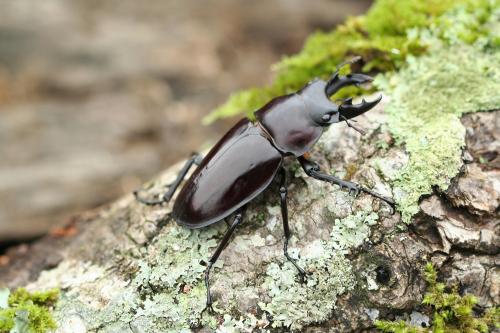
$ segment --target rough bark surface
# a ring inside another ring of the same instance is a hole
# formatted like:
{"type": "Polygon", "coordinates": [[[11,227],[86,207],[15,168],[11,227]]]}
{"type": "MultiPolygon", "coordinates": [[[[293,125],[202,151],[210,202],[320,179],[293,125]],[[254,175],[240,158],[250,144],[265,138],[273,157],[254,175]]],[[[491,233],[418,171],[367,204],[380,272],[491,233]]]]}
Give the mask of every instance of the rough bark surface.
{"type": "MultiPolygon", "coordinates": [[[[286,163],[290,178],[289,197],[289,212],[292,231],[291,251],[310,274],[306,283],[300,285],[294,268],[284,260],[278,186],[274,183],[247,208],[245,220],[223,253],[211,277],[216,312],[214,316],[200,313],[204,307],[203,267],[199,261],[207,259],[226,228],[224,222],[195,232],[178,226],[168,216],[173,204],[151,207],[138,204],[130,194],[108,206],[76,217],[66,236],[61,231],[31,246],[14,249],[8,254],[12,264],[0,269],[0,281],[11,287],[26,285],[34,290],[60,286],[63,294],[55,312],[60,332],[208,332],[217,330],[221,332],[283,331],[328,332],[374,331],[374,320],[378,318],[391,319],[401,316],[416,324],[428,324],[430,315],[419,306],[426,288],[422,275],[423,267],[429,260],[435,264],[443,281],[458,285],[461,292],[477,295],[482,309],[500,303],[498,257],[500,241],[498,234],[498,209],[500,198],[498,152],[500,112],[468,114],[461,121],[468,130],[461,172],[444,192],[438,191],[421,199],[419,212],[409,225],[402,223],[399,213],[391,215],[388,206],[364,194],[354,198],[334,186],[308,178],[292,159],[286,163]]],[[[322,138],[312,155],[324,170],[363,184],[385,195],[392,196],[388,180],[408,160],[404,148],[391,145],[391,138],[383,129],[384,114],[382,105],[359,120],[368,133],[364,137],[343,125],[333,126],[322,138]],[[390,148],[376,148],[381,141],[390,148]]],[[[183,163],[173,166],[152,183],[149,192],[161,193],[183,163]]]]}

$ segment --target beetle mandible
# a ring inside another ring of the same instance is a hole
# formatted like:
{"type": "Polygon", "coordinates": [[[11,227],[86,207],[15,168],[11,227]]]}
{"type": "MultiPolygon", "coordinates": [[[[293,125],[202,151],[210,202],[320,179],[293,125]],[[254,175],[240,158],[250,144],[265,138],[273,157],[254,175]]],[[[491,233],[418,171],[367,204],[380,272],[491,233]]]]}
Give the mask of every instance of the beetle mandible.
{"type": "Polygon", "coordinates": [[[372,108],[381,100],[381,96],[373,101],[352,105],[352,99],[345,100],[339,105],[331,101],[330,97],[341,88],[350,85],[359,85],[373,80],[370,76],[358,73],[341,76],[337,70],[328,81],[317,79],[310,82],[297,92],[275,98],[254,113],[257,119],[253,122],[245,118],[241,120],[223,136],[204,158],[197,154],[188,159],[176,178],[162,198],[157,200],[146,199],[138,195],[138,191],[133,192],[139,202],[149,205],[163,204],[170,200],[192,166],[198,166],[182,188],[174,203],[172,215],[179,225],[192,229],[205,227],[222,220],[234,213],[233,220],[206,266],[205,273],[205,283],[207,291],[206,309],[212,309],[209,278],[211,268],[219,257],[235,229],[242,221],[246,204],[266,189],[275,178],[279,178],[279,192],[284,233],[284,255],[297,269],[303,282],[306,273],[288,253],[288,242],[291,236],[288,220],[287,197],[287,176],[283,164],[284,157],[290,156],[296,158],[307,175],[319,180],[332,183],[348,190],[350,194],[357,195],[362,191],[386,202],[394,209],[394,201],[352,182],[346,181],[320,171],[318,164],[308,159],[308,153],[321,136],[325,128],[340,121],[344,121],[351,127],[355,128],[348,120],[363,114],[372,108]]]}

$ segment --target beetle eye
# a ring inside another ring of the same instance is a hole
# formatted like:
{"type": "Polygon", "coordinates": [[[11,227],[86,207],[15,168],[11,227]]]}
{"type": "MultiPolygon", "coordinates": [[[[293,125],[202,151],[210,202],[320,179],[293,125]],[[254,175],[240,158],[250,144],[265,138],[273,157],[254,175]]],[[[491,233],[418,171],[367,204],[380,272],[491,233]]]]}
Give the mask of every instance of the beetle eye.
{"type": "Polygon", "coordinates": [[[326,114],[322,116],[322,120],[325,122],[326,122],[330,121],[331,117],[331,116],[330,114],[326,114]]]}

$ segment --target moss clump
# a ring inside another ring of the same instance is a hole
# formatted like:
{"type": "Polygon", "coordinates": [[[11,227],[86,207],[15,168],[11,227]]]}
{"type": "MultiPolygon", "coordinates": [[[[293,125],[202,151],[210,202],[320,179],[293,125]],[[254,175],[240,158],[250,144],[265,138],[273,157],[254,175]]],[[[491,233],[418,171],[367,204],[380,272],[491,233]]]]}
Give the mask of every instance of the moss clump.
{"type": "Polygon", "coordinates": [[[50,311],[59,298],[59,292],[56,288],[45,292],[35,292],[31,293],[22,287],[10,293],[8,289],[4,289],[0,294],[0,309],[0,332],[5,333],[9,332],[42,333],[55,329],[57,326],[50,311]]]}
{"type": "MultiPolygon", "coordinates": [[[[499,20],[500,10],[488,5],[483,8],[469,9],[463,7],[453,12],[454,21],[460,34],[450,28],[447,34],[449,39],[444,42],[438,38],[442,29],[437,27],[435,35],[432,30],[422,32],[434,45],[430,54],[417,58],[409,57],[407,67],[389,76],[379,76],[375,83],[393,97],[386,110],[388,114],[388,128],[399,144],[403,144],[410,156],[409,162],[393,180],[395,197],[405,222],[410,222],[411,218],[418,210],[418,201],[421,196],[432,191],[432,185],[446,190],[450,179],[456,175],[461,165],[461,148],[465,143],[465,129],[459,119],[465,113],[500,108],[500,95],[494,92],[500,91],[500,55],[495,45],[494,36],[490,34],[478,35],[474,45],[470,45],[453,36],[462,35],[468,22],[482,21],[485,27],[499,20]]],[[[478,26],[473,23],[473,30],[478,30],[478,26]]],[[[446,17],[441,22],[449,22],[446,17]]],[[[485,30],[491,32],[489,28],[485,30]]]]}
{"type": "Polygon", "coordinates": [[[405,333],[425,333],[429,332],[438,333],[479,333],[488,332],[491,327],[500,328],[500,309],[495,307],[489,310],[481,317],[474,317],[473,306],[478,303],[476,296],[470,295],[460,296],[454,287],[450,293],[446,292],[446,286],[442,283],[437,283],[437,272],[431,263],[426,265],[424,275],[425,279],[428,284],[428,290],[422,302],[426,306],[431,307],[433,312],[432,327],[428,328],[413,327],[401,320],[396,322],[376,320],[375,326],[380,330],[384,332],[405,333]]]}
{"type": "MultiPolygon", "coordinates": [[[[314,77],[326,78],[335,70],[336,66],[351,55],[361,55],[365,62],[364,71],[386,71],[395,69],[401,66],[408,55],[422,54],[427,47],[422,41],[407,34],[408,29],[429,26],[436,18],[447,10],[460,3],[473,2],[468,0],[376,0],[365,16],[351,17],[342,25],[330,32],[317,32],[309,37],[300,53],[284,59],[273,67],[278,72],[272,85],[262,88],[254,88],[239,92],[231,96],[228,101],[205,118],[204,122],[208,123],[220,118],[246,113],[248,117],[253,117],[253,112],[273,97],[292,92],[299,88],[314,77]]],[[[356,88],[346,89],[343,95],[359,94],[360,90],[356,88]]],[[[343,96],[337,95],[338,99],[343,96]]]]}

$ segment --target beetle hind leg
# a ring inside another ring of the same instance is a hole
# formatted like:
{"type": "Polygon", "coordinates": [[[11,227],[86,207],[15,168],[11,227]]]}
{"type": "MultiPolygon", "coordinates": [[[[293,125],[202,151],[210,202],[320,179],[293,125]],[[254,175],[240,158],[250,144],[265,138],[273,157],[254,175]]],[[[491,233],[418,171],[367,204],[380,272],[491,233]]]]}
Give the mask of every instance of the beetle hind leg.
{"type": "Polygon", "coordinates": [[[206,306],[202,312],[208,309],[209,311],[213,313],[212,303],[212,299],[210,291],[210,284],[209,280],[210,276],[210,271],[212,267],[215,263],[219,257],[221,253],[228,243],[232,234],[238,225],[242,222],[244,213],[245,207],[241,207],[237,212],[230,226],[226,231],[222,239],[218,245],[214,253],[208,262],[205,271],[205,284],[207,293],[206,306]]]}
{"type": "Polygon", "coordinates": [[[158,199],[150,199],[140,196],[142,189],[136,190],[133,193],[137,201],[144,204],[149,205],[159,205],[164,203],[168,203],[173,196],[176,190],[184,179],[186,175],[189,171],[193,164],[198,165],[201,163],[202,157],[198,153],[194,153],[186,162],[178,174],[174,182],[168,185],[168,191],[164,193],[162,197],[158,199]]]}
{"type": "Polygon", "coordinates": [[[281,175],[280,188],[279,190],[280,194],[280,199],[282,216],[284,231],[284,246],[283,248],[285,257],[293,264],[299,273],[301,282],[304,282],[306,277],[306,271],[297,264],[296,260],[291,257],[288,252],[288,243],[291,236],[288,220],[287,197],[287,184],[286,171],[283,167],[280,170],[281,175]]]}

